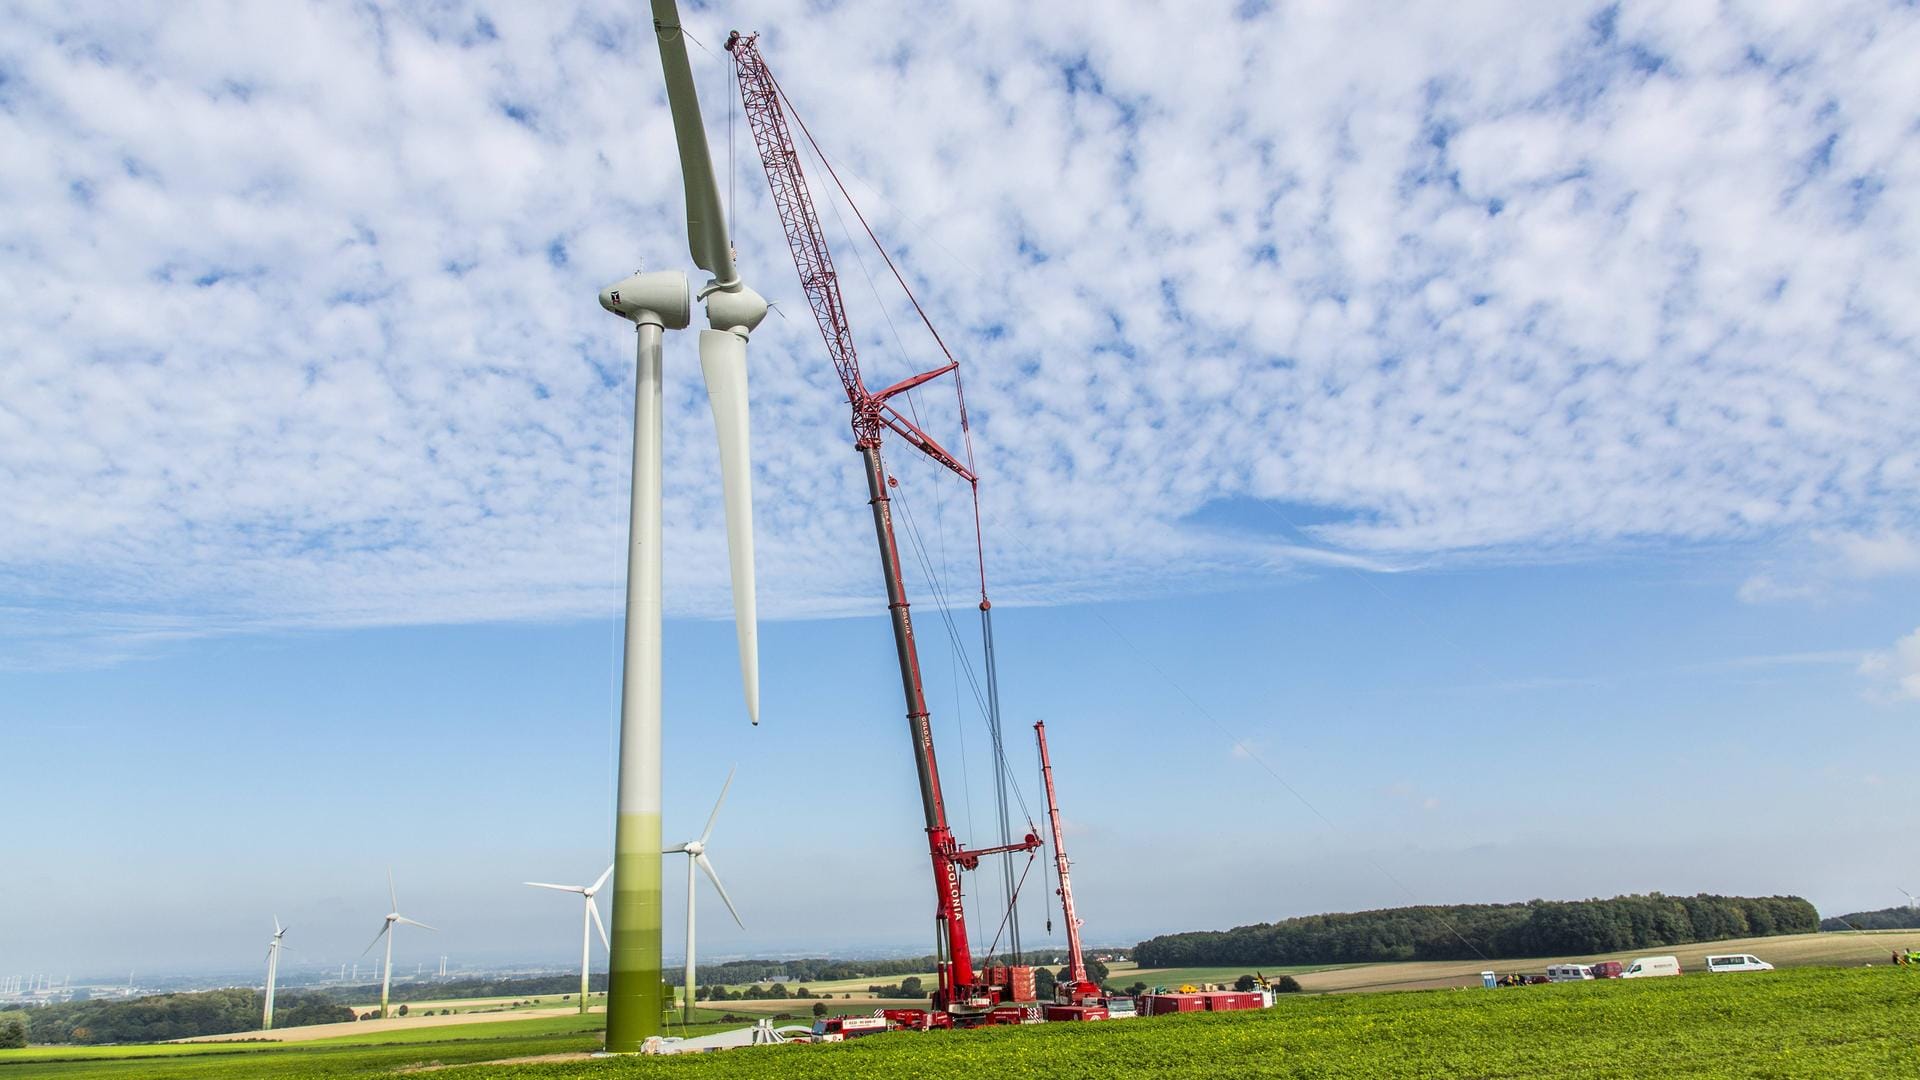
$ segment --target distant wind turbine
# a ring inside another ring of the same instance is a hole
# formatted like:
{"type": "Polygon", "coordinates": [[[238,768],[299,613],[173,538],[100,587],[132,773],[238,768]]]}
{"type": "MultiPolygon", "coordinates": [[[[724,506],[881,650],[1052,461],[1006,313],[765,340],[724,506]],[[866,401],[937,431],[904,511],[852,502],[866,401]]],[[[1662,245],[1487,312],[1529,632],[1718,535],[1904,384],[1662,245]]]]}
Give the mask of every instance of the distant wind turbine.
{"type": "Polygon", "coordinates": [[[683,990],[683,1023],[690,1023],[694,991],[695,967],[695,865],[706,873],[738,925],[744,930],[744,925],[706,854],[706,846],[734,775],[735,769],[731,769],[704,830],[699,839],[665,849],[663,854],[683,853],[688,854],[686,920],[686,948],[683,990]]]}
{"type": "Polygon", "coordinates": [[[528,886],[579,894],[583,896],[581,987],[580,991],[579,1012],[585,1014],[588,1010],[590,959],[590,944],[589,919],[593,927],[597,927],[604,947],[610,948],[607,933],[599,913],[594,897],[605,884],[615,868],[611,864],[591,886],[564,885],[535,882],[523,882],[528,886]]]}
{"type": "Polygon", "coordinates": [[[1916,895],[1903,889],[1897,890],[1907,897],[1907,907],[1910,911],[1920,907],[1920,898],[1916,898],[1916,895]]]}
{"type": "Polygon", "coordinates": [[[282,940],[287,930],[278,923],[277,914],[274,918],[275,930],[269,944],[267,955],[267,969],[262,1030],[270,1030],[272,1026],[275,997],[277,966],[280,951],[283,946],[282,940]]]}
{"type": "Polygon", "coordinates": [[[405,924],[437,932],[436,928],[404,916],[398,912],[397,893],[394,886],[392,874],[388,871],[391,908],[375,938],[363,952],[363,956],[375,946],[380,944],[382,938],[386,938],[385,961],[382,966],[382,978],[380,1008],[380,1015],[383,1019],[388,1016],[388,1012],[393,942],[393,932],[396,924],[405,924]]]}

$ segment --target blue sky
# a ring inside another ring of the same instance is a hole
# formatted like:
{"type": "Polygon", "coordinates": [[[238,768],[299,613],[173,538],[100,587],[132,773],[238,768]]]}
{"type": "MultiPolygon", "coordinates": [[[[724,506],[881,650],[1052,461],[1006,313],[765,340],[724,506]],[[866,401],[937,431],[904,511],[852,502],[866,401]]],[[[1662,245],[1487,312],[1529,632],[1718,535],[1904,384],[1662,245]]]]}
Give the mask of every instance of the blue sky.
{"type": "MultiPolygon", "coordinates": [[[[1830,910],[1881,906],[1914,884],[1893,825],[1917,809],[1902,776],[1920,711],[1920,305],[1920,141],[1920,20],[1907,4],[1483,5],[1452,10],[1245,4],[1158,11],[1109,5],[1035,22],[1016,4],[900,13],[890,5],[688,7],[687,25],[714,50],[728,28],[762,29],[764,52],[967,367],[1010,720],[1050,722],[1092,937],[1105,940],[1341,907],[1659,890],[1798,891],[1830,910]]],[[[0,783],[32,810],[0,902],[0,966],[244,964],[273,911],[306,929],[315,962],[345,960],[373,930],[385,866],[455,956],[565,955],[570,914],[516,881],[597,875],[608,840],[614,630],[623,566],[631,340],[590,298],[631,269],[684,266],[677,170],[648,26],[593,7],[100,8],[25,4],[0,19],[0,190],[16,208],[0,231],[0,783]]],[[[742,132],[733,195],[741,266],[795,314],[755,333],[753,405],[767,724],[739,722],[707,407],[686,341],[668,345],[669,813],[694,826],[732,761],[742,769],[714,851],[751,931],[704,921],[719,952],[919,943],[927,897],[861,483],[839,399],[742,132]]],[[[895,452],[891,460],[940,573],[965,582],[970,529],[951,478],[895,452]]],[[[931,363],[931,350],[882,330],[900,302],[874,293],[825,208],[867,367],[881,381],[931,363]]],[[[946,769],[982,808],[985,743],[943,651],[928,647],[946,769]]],[[[716,154],[725,155],[726,67],[695,49],[716,154]]],[[[951,401],[924,396],[931,426],[952,430],[951,401]]]]}

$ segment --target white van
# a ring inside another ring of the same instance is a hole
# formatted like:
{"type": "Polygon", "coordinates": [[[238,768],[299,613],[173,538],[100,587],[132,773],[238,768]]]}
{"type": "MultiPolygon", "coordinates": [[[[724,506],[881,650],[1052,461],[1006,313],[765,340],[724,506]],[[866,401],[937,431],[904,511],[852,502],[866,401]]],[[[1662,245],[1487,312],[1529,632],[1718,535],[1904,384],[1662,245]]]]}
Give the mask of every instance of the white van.
{"type": "Polygon", "coordinates": [[[1711,973],[1722,972],[1746,972],[1774,970],[1774,966],[1749,954],[1733,954],[1729,955],[1712,955],[1705,958],[1707,971],[1711,973]]]}
{"type": "Polygon", "coordinates": [[[1620,977],[1624,978],[1675,976],[1682,974],[1679,962],[1675,956],[1640,957],[1631,961],[1620,977]]]}
{"type": "Polygon", "coordinates": [[[1586,965],[1570,964],[1552,965],[1547,968],[1547,978],[1551,983],[1591,980],[1595,978],[1591,968],[1586,965]]]}

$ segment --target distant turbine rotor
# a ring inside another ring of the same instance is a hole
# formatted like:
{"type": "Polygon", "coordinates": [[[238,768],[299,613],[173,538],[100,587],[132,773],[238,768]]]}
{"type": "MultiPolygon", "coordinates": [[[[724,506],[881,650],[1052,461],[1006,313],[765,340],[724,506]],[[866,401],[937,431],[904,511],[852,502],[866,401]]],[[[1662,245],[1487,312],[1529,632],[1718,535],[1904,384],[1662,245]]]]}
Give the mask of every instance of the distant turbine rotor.
{"type": "Polygon", "coordinates": [[[683,1024],[690,1024],[695,980],[695,866],[705,873],[719,894],[737,924],[744,930],[744,924],[706,854],[708,842],[737,767],[730,771],[703,831],[699,839],[664,849],[663,854],[683,853],[689,855],[687,883],[686,924],[686,953],[683,988],[683,1024]]]}
{"type": "Polygon", "coordinates": [[[385,939],[385,957],[382,967],[382,981],[380,1014],[383,1019],[388,1017],[394,927],[403,924],[437,932],[437,928],[400,914],[391,868],[388,874],[391,909],[384,918],[382,927],[361,955],[364,956],[385,939]]]}
{"type": "Polygon", "coordinates": [[[610,940],[594,899],[613,873],[614,866],[610,865],[592,885],[585,886],[556,884],[540,882],[522,882],[527,886],[578,894],[583,897],[581,984],[578,1012],[587,1014],[590,983],[590,941],[589,924],[598,930],[604,948],[610,949],[610,940]]]}

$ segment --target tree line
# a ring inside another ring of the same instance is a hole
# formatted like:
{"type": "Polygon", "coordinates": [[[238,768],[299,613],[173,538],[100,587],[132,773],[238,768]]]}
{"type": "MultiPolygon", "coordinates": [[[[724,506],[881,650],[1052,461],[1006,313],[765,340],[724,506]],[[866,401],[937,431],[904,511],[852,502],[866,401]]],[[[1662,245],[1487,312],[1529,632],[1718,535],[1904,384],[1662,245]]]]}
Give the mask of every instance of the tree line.
{"type": "MultiPolygon", "coordinates": [[[[577,972],[545,976],[473,977],[441,981],[410,981],[393,985],[389,995],[392,1002],[485,997],[541,997],[578,993],[579,976],[577,972]]],[[[374,983],[369,985],[330,987],[320,991],[335,1001],[353,1003],[377,1000],[379,985],[374,983]]],[[[607,984],[606,973],[591,973],[589,982],[590,992],[604,992],[607,984]]],[[[276,1000],[276,1024],[280,1009],[276,1000]]]]}
{"type": "MultiPolygon", "coordinates": [[[[10,1020],[24,1021],[26,1040],[35,1044],[109,1044],[158,1041],[253,1030],[261,1023],[265,994],[246,988],[163,994],[128,1000],[89,1000],[50,1004],[7,1014],[10,1020]]],[[[275,1026],[292,1026],[353,1021],[354,1012],[320,994],[287,990],[276,994],[275,1026]]]]}
{"type": "MultiPolygon", "coordinates": [[[[696,987],[718,984],[748,984],[777,982],[791,984],[914,974],[935,970],[936,959],[930,955],[907,959],[845,961],[820,958],[780,960],[738,960],[708,965],[699,965],[696,969],[696,987]]],[[[667,972],[668,983],[677,986],[684,981],[679,970],[667,972]]]]}
{"type": "Polygon", "coordinates": [[[1818,929],[1824,931],[1920,929],[1920,910],[1905,905],[1878,910],[1852,913],[1822,920],[1818,929]]]}
{"type": "Polygon", "coordinates": [[[1655,893],[1576,901],[1536,900],[1524,903],[1408,907],[1301,917],[1231,929],[1162,935],[1138,944],[1133,958],[1142,967],[1250,964],[1278,965],[1426,960],[1502,959],[1607,953],[1724,939],[1814,932],[1821,923],[1813,905],[1800,897],[1667,896],[1655,893]]]}

